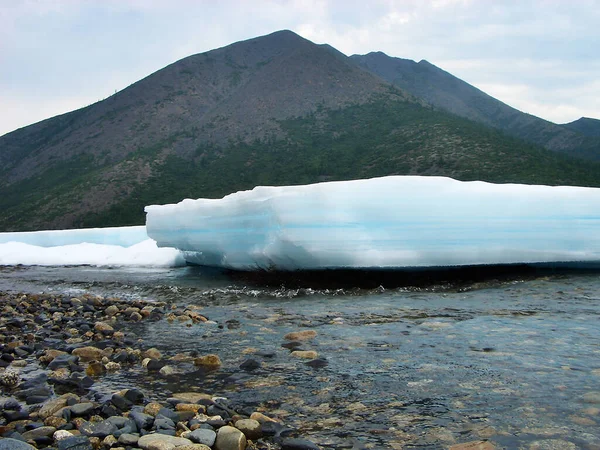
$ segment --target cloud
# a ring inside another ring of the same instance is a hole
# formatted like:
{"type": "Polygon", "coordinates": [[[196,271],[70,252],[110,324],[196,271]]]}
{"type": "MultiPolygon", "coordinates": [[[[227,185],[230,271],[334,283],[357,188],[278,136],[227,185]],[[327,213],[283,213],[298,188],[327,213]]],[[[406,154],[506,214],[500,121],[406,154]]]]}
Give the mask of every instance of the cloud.
{"type": "Polygon", "coordinates": [[[112,93],[183,57],[282,29],[290,29],[317,43],[329,43],[347,55],[380,50],[392,56],[418,60],[425,59],[481,88],[504,86],[489,93],[514,106],[553,121],[573,120],[582,115],[600,116],[597,104],[589,98],[600,98],[600,91],[594,82],[600,67],[600,55],[594,43],[600,41],[600,2],[593,0],[570,2],[547,0],[489,2],[484,0],[371,0],[269,0],[252,2],[245,0],[85,0],[24,0],[17,2],[0,2],[0,11],[0,115],[7,120],[0,124],[0,134],[38,119],[40,110],[54,116],[72,102],[64,99],[82,99],[82,106],[112,93]],[[21,120],[12,119],[5,97],[18,104],[21,120]],[[516,95],[516,86],[526,86],[526,91],[516,95]],[[559,92],[569,92],[573,98],[565,97],[559,92]]]}

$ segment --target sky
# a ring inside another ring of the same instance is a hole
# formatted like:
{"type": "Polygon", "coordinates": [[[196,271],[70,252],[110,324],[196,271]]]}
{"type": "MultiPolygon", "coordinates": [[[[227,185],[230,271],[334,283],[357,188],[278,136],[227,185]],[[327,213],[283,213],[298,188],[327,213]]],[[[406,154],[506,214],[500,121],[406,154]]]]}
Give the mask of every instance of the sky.
{"type": "Polygon", "coordinates": [[[382,51],[391,56],[419,61],[425,59],[517,109],[557,123],[566,123],[582,117],[600,118],[600,0],[281,0],[0,0],[0,135],[41,120],[85,106],[107,97],[169,64],[184,57],[283,29],[289,29],[316,43],[327,43],[348,55],[382,51]]]}

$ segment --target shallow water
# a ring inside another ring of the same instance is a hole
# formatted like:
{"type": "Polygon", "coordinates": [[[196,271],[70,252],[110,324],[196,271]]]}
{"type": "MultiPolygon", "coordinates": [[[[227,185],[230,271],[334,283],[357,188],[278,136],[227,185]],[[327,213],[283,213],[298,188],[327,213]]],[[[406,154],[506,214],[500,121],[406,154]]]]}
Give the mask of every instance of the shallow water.
{"type": "MultiPolygon", "coordinates": [[[[600,448],[600,404],[590,402],[592,392],[600,392],[600,273],[555,273],[463,284],[393,289],[293,289],[246,286],[222,273],[195,268],[161,269],[112,269],[88,267],[33,267],[0,269],[0,290],[35,292],[87,292],[131,298],[155,299],[183,306],[196,303],[214,323],[187,325],[166,321],[137,324],[132,332],[168,356],[182,352],[217,353],[224,363],[221,370],[207,374],[183,363],[178,367],[185,373],[170,379],[150,377],[138,368],[127,372],[128,383],[141,383],[148,392],[163,393],[186,390],[206,391],[227,397],[237,408],[262,408],[300,430],[302,435],[327,448],[444,448],[455,443],[486,439],[503,448],[600,448]],[[301,345],[303,350],[315,350],[326,362],[323,367],[313,368],[281,346],[286,332],[313,329],[318,337],[301,345]],[[253,372],[240,371],[239,364],[251,356],[263,364],[253,372]],[[275,353],[271,358],[252,354],[253,349],[275,353]]],[[[122,386],[124,374],[106,376],[95,387],[101,391],[122,386]]]]}

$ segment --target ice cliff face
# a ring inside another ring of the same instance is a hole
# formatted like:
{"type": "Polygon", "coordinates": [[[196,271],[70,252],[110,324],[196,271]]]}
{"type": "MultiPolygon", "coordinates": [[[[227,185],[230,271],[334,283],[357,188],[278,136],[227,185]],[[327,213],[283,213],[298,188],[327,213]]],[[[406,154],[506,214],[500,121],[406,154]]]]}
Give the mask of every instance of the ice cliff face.
{"type": "Polygon", "coordinates": [[[440,177],[395,176],[374,179],[282,187],[258,187],[250,191],[238,192],[217,200],[209,199],[185,200],[177,204],[147,206],[147,234],[162,247],[174,247],[181,250],[189,263],[243,270],[269,269],[292,270],[338,268],[398,268],[493,264],[561,262],[600,262],[600,189],[519,185],[497,185],[481,182],[462,182],[440,177]]]}

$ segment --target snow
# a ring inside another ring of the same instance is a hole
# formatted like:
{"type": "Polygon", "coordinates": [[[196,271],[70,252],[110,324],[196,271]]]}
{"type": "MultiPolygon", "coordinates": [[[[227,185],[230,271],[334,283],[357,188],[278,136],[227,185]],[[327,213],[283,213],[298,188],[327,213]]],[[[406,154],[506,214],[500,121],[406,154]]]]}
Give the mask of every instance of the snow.
{"type": "Polygon", "coordinates": [[[160,246],[181,249],[186,260],[191,263],[242,270],[270,269],[289,270],[337,268],[406,268],[519,263],[600,262],[600,189],[577,187],[557,187],[477,182],[463,182],[441,177],[394,176],[375,179],[281,187],[260,187],[232,194],[220,199],[184,200],[177,204],[147,206],[147,233],[160,246]]]}
{"type": "Polygon", "coordinates": [[[184,265],[185,261],[178,250],[171,248],[158,248],[155,242],[147,236],[144,225],[137,227],[124,227],[66,230],[58,230],[16,233],[0,233],[0,265],[87,265],[110,266],[149,266],[170,267],[184,265]]]}

